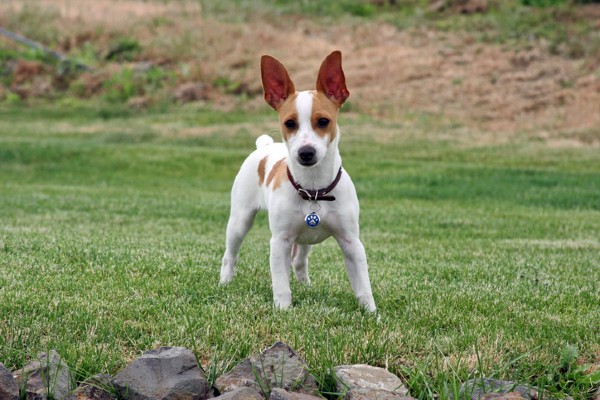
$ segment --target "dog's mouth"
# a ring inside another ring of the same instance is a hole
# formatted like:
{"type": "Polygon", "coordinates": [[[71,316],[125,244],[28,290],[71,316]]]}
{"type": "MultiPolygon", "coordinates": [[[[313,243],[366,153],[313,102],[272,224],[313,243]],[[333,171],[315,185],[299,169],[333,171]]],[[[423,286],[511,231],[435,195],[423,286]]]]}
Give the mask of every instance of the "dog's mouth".
{"type": "Polygon", "coordinates": [[[302,166],[307,167],[311,167],[317,164],[319,162],[316,160],[305,161],[300,158],[298,158],[298,163],[302,166]]]}

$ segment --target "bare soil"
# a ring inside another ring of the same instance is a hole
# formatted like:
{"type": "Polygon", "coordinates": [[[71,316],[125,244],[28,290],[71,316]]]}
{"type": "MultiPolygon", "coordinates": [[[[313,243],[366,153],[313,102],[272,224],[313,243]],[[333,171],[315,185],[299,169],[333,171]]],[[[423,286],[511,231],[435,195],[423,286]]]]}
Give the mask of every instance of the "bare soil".
{"type": "MultiPolygon", "coordinates": [[[[206,15],[196,1],[160,2],[136,0],[81,0],[38,0],[0,3],[0,25],[7,15],[22,13],[27,6],[52,17],[49,25],[59,32],[61,46],[65,51],[88,40],[105,50],[113,38],[122,35],[137,38],[143,49],[142,59],[174,67],[186,64],[189,71],[180,78],[184,81],[206,81],[212,84],[216,78],[224,78],[237,84],[246,97],[243,102],[238,95],[215,90],[210,97],[215,106],[226,109],[241,106],[250,110],[265,106],[262,100],[258,62],[261,54],[270,54],[284,62],[298,89],[313,88],[320,61],[331,51],[338,48],[343,54],[343,64],[350,93],[350,107],[376,117],[399,120],[412,113],[442,115],[460,125],[489,133],[486,140],[509,140],[514,134],[531,133],[553,146],[600,146],[600,69],[597,61],[567,58],[551,54],[543,42],[532,42],[526,50],[508,46],[482,43],[471,34],[441,32],[428,29],[400,30],[391,25],[362,20],[318,22],[308,17],[244,18],[216,19],[206,15]]],[[[600,26],[600,7],[592,6],[582,10],[600,26]]]]}

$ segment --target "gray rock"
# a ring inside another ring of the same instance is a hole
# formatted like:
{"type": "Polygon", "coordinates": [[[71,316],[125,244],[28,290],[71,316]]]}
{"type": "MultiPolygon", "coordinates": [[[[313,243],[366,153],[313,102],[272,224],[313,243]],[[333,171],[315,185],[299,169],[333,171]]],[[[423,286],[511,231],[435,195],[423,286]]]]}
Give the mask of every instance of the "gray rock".
{"type": "Polygon", "coordinates": [[[223,400],[263,400],[263,398],[258,391],[252,388],[248,387],[240,387],[218,397],[216,399],[223,400]]]}
{"type": "Polygon", "coordinates": [[[344,394],[344,400],[414,400],[413,397],[396,392],[391,391],[383,389],[352,389],[344,394]]]}
{"type": "Polygon", "coordinates": [[[486,394],[497,393],[501,393],[506,394],[511,393],[519,393],[523,399],[536,400],[538,397],[538,389],[532,386],[519,384],[509,381],[497,380],[489,378],[477,378],[465,382],[461,387],[459,393],[459,399],[464,400],[468,399],[475,400],[483,399],[486,394]]]}
{"type": "Polygon", "coordinates": [[[263,381],[262,373],[254,366],[250,358],[246,358],[236,365],[229,373],[219,376],[216,380],[214,384],[217,390],[221,393],[229,392],[239,388],[250,387],[260,391],[260,388],[257,382],[258,380],[263,381]]]}
{"type": "Polygon", "coordinates": [[[323,400],[323,398],[303,393],[299,393],[289,392],[283,389],[279,388],[273,388],[269,396],[269,400],[323,400]]]}
{"type": "Polygon", "coordinates": [[[90,378],[80,385],[74,392],[67,396],[65,400],[117,400],[115,383],[110,375],[105,374],[101,374],[90,378]]]}
{"type": "Polygon", "coordinates": [[[119,394],[129,400],[203,400],[209,397],[209,386],[204,374],[198,367],[195,356],[190,350],[180,347],[163,347],[145,353],[134,361],[115,376],[114,381],[119,394]]]}
{"type": "Polygon", "coordinates": [[[7,400],[19,400],[19,390],[17,382],[14,378],[11,372],[0,362],[0,399],[7,400]]]}
{"type": "Polygon", "coordinates": [[[14,372],[18,387],[26,387],[27,399],[32,399],[37,398],[42,399],[47,398],[49,393],[54,399],[63,400],[69,393],[73,387],[73,380],[68,367],[55,350],[50,350],[49,354],[43,353],[39,354],[39,361],[35,361],[14,372]]]}
{"type": "Polygon", "coordinates": [[[521,393],[517,392],[510,392],[508,393],[489,393],[484,395],[481,399],[484,400],[520,400],[527,399],[521,393]]]}
{"type": "Polygon", "coordinates": [[[278,342],[266,350],[254,361],[254,365],[261,370],[263,378],[267,380],[272,388],[276,387],[285,389],[289,391],[314,395],[319,393],[317,384],[315,378],[308,372],[308,367],[301,357],[290,347],[286,344],[282,342],[278,342]]]}
{"type": "Polygon", "coordinates": [[[335,374],[338,381],[337,388],[340,393],[345,393],[345,399],[379,399],[383,400],[392,399],[408,398],[408,390],[397,376],[382,368],[362,364],[360,365],[344,365],[335,367],[335,374]]]}
{"type": "Polygon", "coordinates": [[[314,395],[318,395],[318,388],[315,379],[308,371],[308,367],[299,355],[285,343],[278,342],[256,357],[246,359],[241,362],[228,373],[218,378],[215,383],[215,387],[222,393],[242,387],[251,387],[260,391],[268,391],[273,388],[282,388],[288,391],[314,395]]]}

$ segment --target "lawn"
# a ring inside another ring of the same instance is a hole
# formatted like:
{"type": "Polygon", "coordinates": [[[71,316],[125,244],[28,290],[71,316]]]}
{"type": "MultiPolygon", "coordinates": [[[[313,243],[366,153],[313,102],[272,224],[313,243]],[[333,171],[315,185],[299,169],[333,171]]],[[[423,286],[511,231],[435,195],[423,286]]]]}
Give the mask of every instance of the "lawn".
{"type": "Polygon", "coordinates": [[[255,114],[176,106],[139,112],[117,106],[66,104],[33,108],[4,104],[0,110],[0,360],[10,369],[20,368],[40,352],[55,348],[78,374],[79,381],[98,372],[115,373],[143,351],[167,345],[191,347],[211,377],[278,340],[286,341],[308,362],[326,392],[331,389],[330,367],[345,363],[366,363],[386,367],[406,380],[413,396],[425,399],[437,394],[445,400],[459,383],[480,374],[539,385],[558,395],[566,394],[584,400],[590,387],[584,376],[600,367],[600,156],[598,147],[582,145],[555,146],[526,132],[509,140],[493,140],[492,136],[430,114],[407,114],[403,121],[383,121],[352,113],[341,114],[343,164],[353,178],[361,201],[361,235],[366,248],[379,319],[360,310],[349,286],[340,250],[332,239],[314,248],[310,261],[311,286],[303,286],[292,280],[293,308],[284,312],[273,309],[269,268],[269,232],[265,214],[260,214],[242,249],[236,278],[230,286],[218,286],[231,183],[244,157],[253,149],[256,137],[266,132],[279,139],[274,115],[267,110],[255,114]]]}

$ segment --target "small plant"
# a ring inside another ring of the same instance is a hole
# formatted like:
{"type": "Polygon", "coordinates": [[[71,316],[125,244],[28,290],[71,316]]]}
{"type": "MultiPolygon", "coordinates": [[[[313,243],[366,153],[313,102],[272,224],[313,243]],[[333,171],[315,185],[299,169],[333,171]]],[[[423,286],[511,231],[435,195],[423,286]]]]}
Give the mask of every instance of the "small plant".
{"type": "Polygon", "coordinates": [[[153,93],[163,88],[166,83],[173,79],[173,75],[167,72],[161,68],[156,66],[152,66],[145,71],[136,71],[130,68],[126,68],[115,74],[109,79],[104,82],[103,86],[105,90],[105,99],[111,102],[125,102],[131,98],[136,96],[140,96],[153,93]]]}
{"type": "Polygon", "coordinates": [[[259,386],[260,392],[264,396],[266,400],[269,400],[272,391],[271,380],[263,378],[266,374],[265,375],[265,370],[262,357],[261,359],[260,357],[262,373],[253,365],[253,373],[256,381],[259,386]]]}
{"type": "Polygon", "coordinates": [[[334,370],[332,366],[328,366],[323,370],[314,370],[310,372],[314,376],[321,393],[325,398],[333,400],[334,399],[339,399],[344,394],[339,392],[337,388],[338,379],[335,374],[334,370]]]}
{"type": "Polygon", "coordinates": [[[566,3],[566,0],[522,0],[522,4],[526,6],[541,7],[548,7],[553,6],[562,5],[566,3]]]}
{"type": "Polygon", "coordinates": [[[140,53],[141,49],[141,46],[137,40],[129,38],[122,38],[111,48],[105,58],[106,60],[113,61],[129,61],[133,60],[136,55],[140,53]]]}
{"type": "Polygon", "coordinates": [[[124,102],[138,93],[139,89],[136,85],[135,81],[134,72],[132,69],[125,69],[114,75],[108,80],[104,82],[104,87],[106,91],[105,96],[106,100],[124,102]]]}
{"type": "Polygon", "coordinates": [[[590,371],[590,366],[585,364],[578,363],[579,351],[577,347],[568,343],[560,352],[559,366],[556,369],[541,380],[549,391],[559,394],[578,393],[592,393],[594,389],[600,385],[600,370],[590,371]]]}

